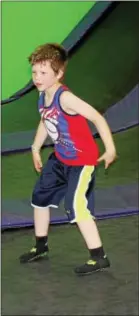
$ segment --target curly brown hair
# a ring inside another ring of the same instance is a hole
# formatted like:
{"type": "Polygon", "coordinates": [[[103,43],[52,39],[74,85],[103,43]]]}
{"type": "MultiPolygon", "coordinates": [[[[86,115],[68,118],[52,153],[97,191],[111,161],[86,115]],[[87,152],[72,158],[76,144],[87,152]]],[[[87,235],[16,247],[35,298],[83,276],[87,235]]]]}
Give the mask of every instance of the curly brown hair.
{"type": "Polygon", "coordinates": [[[60,45],[56,43],[47,43],[36,48],[35,50],[28,58],[30,64],[33,65],[37,63],[45,62],[46,61],[50,61],[51,65],[52,68],[55,73],[58,73],[61,68],[64,72],[68,61],[68,56],[67,52],[62,45],[60,45]]]}

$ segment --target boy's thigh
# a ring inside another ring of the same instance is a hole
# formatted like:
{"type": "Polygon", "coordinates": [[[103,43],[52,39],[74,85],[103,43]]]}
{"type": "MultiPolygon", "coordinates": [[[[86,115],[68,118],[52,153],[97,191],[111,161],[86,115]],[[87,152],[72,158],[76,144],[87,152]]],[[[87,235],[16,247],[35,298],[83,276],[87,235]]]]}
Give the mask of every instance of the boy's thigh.
{"type": "Polygon", "coordinates": [[[41,174],[34,188],[32,196],[32,206],[44,207],[51,206],[58,207],[60,200],[64,197],[66,190],[67,186],[64,178],[64,174],[62,166],[53,153],[49,158],[47,162],[44,166],[42,170],[41,174]]]}
{"type": "Polygon", "coordinates": [[[78,167],[72,167],[69,175],[68,186],[68,187],[65,198],[65,208],[68,216],[71,222],[75,222],[92,218],[92,217],[94,213],[94,193],[95,171],[95,167],[93,166],[80,166],[78,167]]]}

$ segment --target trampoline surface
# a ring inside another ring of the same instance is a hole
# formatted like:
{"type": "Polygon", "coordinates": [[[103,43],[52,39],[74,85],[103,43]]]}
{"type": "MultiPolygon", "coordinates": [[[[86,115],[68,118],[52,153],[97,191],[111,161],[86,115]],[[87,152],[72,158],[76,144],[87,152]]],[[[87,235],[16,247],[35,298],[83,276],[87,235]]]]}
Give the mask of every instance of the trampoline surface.
{"type": "Polygon", "coordinates": [[[88,253],[80,234],[76,227],[66,224],[62,226],[50,226],[49,243],[50,251],[48,260],[25,265],[19,263],[18,258],[22,253],[32,247],[34,240],[32,229],[9,231],[2,234],[2,315],[101,315],[138,315],[138,216],[129,217],[102,221],[98,222],[101,237],[103,241],[105,250],[111,261],[111,268],[106,271],[95,273],[89,276],[79,277],[75,275],[73,270],[75,266],[84,263],[88,258],[88,253]]]}

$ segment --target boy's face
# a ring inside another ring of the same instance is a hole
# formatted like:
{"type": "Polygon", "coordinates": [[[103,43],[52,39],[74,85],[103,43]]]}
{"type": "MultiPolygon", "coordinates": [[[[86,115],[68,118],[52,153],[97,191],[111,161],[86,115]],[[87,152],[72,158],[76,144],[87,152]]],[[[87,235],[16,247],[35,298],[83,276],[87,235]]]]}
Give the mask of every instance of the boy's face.
{"type": "Polygon", "coordinates": [[[54,72],[49,61],[46,61],[42,63],[36,63],[36,64],[32,66],[32,78],[35,85],[40,92],[43,91],[44,91],[51,87],[58,82],[61,76],[60,72],[57,74],[54,72]]]}

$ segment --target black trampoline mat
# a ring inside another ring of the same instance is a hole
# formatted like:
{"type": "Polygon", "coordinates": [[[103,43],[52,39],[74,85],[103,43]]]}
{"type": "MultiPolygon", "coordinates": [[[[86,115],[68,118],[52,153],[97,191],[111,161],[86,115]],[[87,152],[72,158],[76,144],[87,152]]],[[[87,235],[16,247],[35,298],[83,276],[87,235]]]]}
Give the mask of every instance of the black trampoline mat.
{"type": "Polygon", "coordinates": [[[61,226],[50,226],[49,243],[50,250],[49,259],[41,262],[25,265],[21,265],[18,260],[18,257],[32,246],[34,242],[33,229],[9,231],[2,234],[2,315],[101,315],[138,315],[138,219],[137,215],[132,217],[121,218],[98,222],[100,233],[107,253],[111,262],[111,268],[107,271],[95,273],[89,276],[79,277],[75,275],[73,270],[75,266],[84,263],[88,258],[88,254],[80,234],[75,225],[71,226],[68,224],[61,226]]]}

